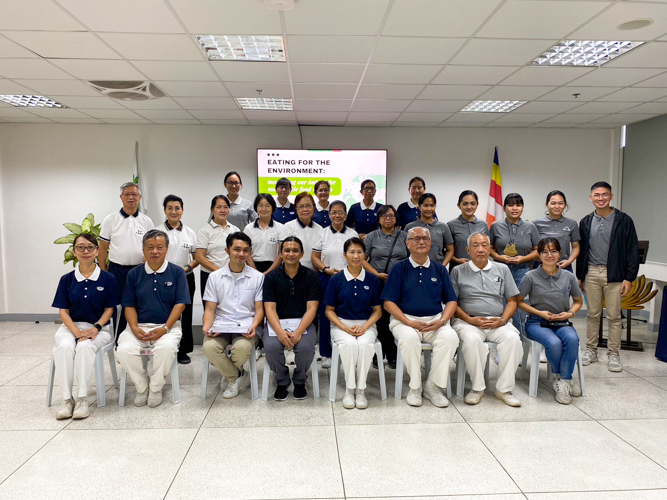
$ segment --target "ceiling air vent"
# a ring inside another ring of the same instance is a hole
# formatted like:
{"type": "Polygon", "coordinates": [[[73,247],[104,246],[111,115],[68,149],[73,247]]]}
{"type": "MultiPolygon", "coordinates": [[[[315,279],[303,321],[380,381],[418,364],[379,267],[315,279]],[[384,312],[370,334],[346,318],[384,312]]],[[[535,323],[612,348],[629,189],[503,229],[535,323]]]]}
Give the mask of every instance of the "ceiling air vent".
{"type": "Polygon", "coordinates": [[[89,81],[88,83],[98,92],[111,98],[124,101],[142,101],[160,98],[166,96],[154,83],[147,81],[89,81]]]}

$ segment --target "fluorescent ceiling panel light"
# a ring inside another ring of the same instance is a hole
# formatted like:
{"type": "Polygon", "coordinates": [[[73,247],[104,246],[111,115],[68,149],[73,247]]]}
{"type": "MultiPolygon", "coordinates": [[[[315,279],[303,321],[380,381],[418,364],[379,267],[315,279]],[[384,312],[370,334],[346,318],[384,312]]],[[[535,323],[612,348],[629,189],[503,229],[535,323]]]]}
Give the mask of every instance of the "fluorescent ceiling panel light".
{"type": "Polygon", "coordinates": [[[471,112],[494,113],[506,113],[512,111],[525,104],[528,101],[474,101],[461,109],[461,112],[471,112]]]}
{"type": "Polygon", "coordinates": [[[294,110],[293,109],[292,99],[272,98],[236,98],[236,100],[242,109],[255,110],[265,110],[288,111],[294,110]]]}
{"type": "Polygon", "coordinates": [[[600,66],[625,53],[641,45],[645,42],[617,41],[566,40],[553,46],[537,58],[532,61],[531,65],[546,66],[600,66]]]}
{"type": "Polygon", "coordinates": [[[207,56],[210,61],[218,61],[222,60],[241,61],[286,62],[283,41],[281,36],[225,35],[196,35],[196,39],[202,47],[207,56]]]}
{"type": "Polygon", "coordinates": [[[66,108],[68,107],[51,99],[46,97],[33,95],[0,95],[0,101],[17,107],[49,108],[66,108]]]}

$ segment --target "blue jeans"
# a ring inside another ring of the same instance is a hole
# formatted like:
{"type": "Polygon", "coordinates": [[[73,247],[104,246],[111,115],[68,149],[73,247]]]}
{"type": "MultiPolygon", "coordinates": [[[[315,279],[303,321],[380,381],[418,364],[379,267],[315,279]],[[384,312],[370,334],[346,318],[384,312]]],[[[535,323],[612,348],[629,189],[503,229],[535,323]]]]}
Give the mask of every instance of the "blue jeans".
{"type": "Polygon", "coordinates": [[[528,339],[536,341],[545,346],[545,351],[547,359],[551,365],[553,374],[559,374],[563,380],[571,380],[579,352],[579,337],[574,327],[568,326],[553,328],[542,327],[540,324],[542,320],[531,316],[528,320],[526,324],[525,332],[528,339]]]}
{"type": "MultiPolygon", "coordinates": [[[[524,277],[530,269],[530,264],[520,264],[516,265],[510,264],[508,266],[514,279],[516,285],[518,289],[518,287],[524,277]]],[[[526,313],[522,312],[518,308],[512,318],[513,324],[521,334],[522,338],[525,334],[524,329],[524,325],[526,318],[526,313]]]]}

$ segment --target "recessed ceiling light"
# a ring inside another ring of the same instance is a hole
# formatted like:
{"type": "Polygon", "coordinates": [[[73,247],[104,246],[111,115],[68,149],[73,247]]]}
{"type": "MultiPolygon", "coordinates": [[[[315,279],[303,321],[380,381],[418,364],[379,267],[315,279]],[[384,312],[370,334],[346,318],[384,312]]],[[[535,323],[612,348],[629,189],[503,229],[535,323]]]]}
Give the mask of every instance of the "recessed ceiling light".
{"type": "Polygon", "coordinates": [[[638,19],[630,21],[621,24],[616,28],[622,30],[634,30],[643,28],[648,26],[653,23],[653,19],[638,19]]]}
{"type": "Polygon", "coordinates": [[[196,35],[196,39],[202,47],[207,56],[210,61],[228,60],[237,61],[253,61],[286,62],[283,41],[281,36],[225,35],[196,35]]]}
{"type": "Polygon", "coordinates": [[[474,101],[461,109],[461,112],[471,112],[494,113],[506,113],[514,110],[526,103],[528,101],[474,101]]]}
{"type": "Polygon", "coordinates": [[[292,99],[272,98],[236,98],[236,100],[242,109],[253,110],[272,110],[289,111],[293,110],[292,99]]]}
{"type": "Polygon", "coordinates": [[[46,97],[33,95],[0,95],[0,101],[18,107],[61,108],[66,108],[68,107],[51,99],[46,97]]]}
{"type": "Polygon", "coordinates": [[[600,66],[625,53],[643,44],[643,42],[623,41],[601,41],[579,40],[566,40],[553,46],[537,58],[532,61],[531,65],[552,66],[600,66]]]}

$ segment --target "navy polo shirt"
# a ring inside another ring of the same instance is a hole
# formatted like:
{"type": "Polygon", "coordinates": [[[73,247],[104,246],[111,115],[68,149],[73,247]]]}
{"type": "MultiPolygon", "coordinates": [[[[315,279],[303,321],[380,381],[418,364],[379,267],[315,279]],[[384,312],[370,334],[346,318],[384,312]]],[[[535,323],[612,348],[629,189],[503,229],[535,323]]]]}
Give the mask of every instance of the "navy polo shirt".
{"type": "Polygon", "coordinates": [[[74,322],[84,322],[93,324],[99,321],[105,309],[117,306],[120,302],[120,294],[115,277],[111,273],[103,271],[97,266],[94,272],[88,279],[80,273],[78,263],[75,270],[61,277],[52,307],[69,310],[70,316],[74,322]]]}
{"type": "Polygon", "coordinates": [[[283,265],[267,274],[264,280],[263,301],[276,303],[276,311],[279,319],[303,318],[307,310],[307,301],[320,301],[322,297],[320,279],[318,273],[300,264],[297,273],[293,279],[286,273],[283,265]]]}
{"type": "Polygon", "coordinates": [[[146,264],[135,267],[128,274],[122,298],[122,306],[136,308],[139,323],[164,324],[167,320],[176,304],[190,304],[189,290],[184,269],[166,261],[156,273],[146,264]]]}
{"type": "Polygon", "coordinates": [[[385,287],[381,295],[382,301],[390,301],[396,304],[404,314],[420,317],[433,316],[443,312],[442,304],[458,300],[446,269],[442,264],[428,260],[423,266],[417,265],[411,257],[396,264],[391,270],[387,279],[385,287]]]}
{"type": "Polygon", "coordinates": [[[356,279],[351,275],[346,267],[343,271],[338,273],[332,277],[328,285],[324,300],[324,305],[334,307],[336,315],[340,318],[348,320],[368,320],[373,311],[373,307],[381,305],[380,295],[381,291],[381,285],[378,278],[362,269],[360,274],[356,279]]]}
{"type": "Polygon", "coordinates": [[[353,228],[360,234],[368,234],[378,227],[377,213],[382,205],[374,201],[370,208],[366,209],[361,203],[355,203],[350,207],[345,224],[349,227],[353,228]]]}
{"type": "MultiPolygon", "coordinates": [[[[401,227],[404,231],[408,224],[412,222],[421,218],[421,212],[418,206],[412,204],[412,200],[407,202],[404,202],[398,206],[397,211],[397,225],[401,227]]],[[[434,214],[434,219],[437,220],[438,219],[437,214],[434,214]]]]}
{"type": "Polygon", "coordinates": [[[283,224],[284,224],[297,218],[296,209],[293,203],[288,201],[284,207],[277,204],[276,208],[272,215],[274,220],[283,224]]]}
{"type": "Polygon", "coordinates": [[[329,210],[320,210],[316,207],[312,220],[324,228],[331,226],[331,222],[329,214],[329,210]]]}

